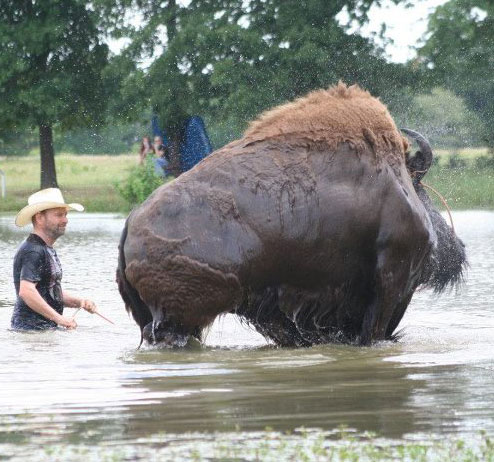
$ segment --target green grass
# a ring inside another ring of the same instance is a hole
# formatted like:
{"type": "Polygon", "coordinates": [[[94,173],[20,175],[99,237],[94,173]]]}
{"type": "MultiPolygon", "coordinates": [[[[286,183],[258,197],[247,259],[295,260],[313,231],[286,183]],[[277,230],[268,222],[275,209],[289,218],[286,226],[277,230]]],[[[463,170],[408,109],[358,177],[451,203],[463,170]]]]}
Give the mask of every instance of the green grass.
{"type": "Polygon", "coordinates": [[[473,148],[465,148],[456,150],[454,149],[438,149],[434,150],[434,154],[440,158],[442,163],[446,161],[451,155],[456,154],[462,158],[468,160],[472,160],[480,156],[485,156],[489,155],[488,148],[480,147],[473,148]]]}
{"type": "MultiPolygon", "coordinates": [[[[106,155],[79,155],[61,154],[56,156],[56,165],[58,182],[67,202],[76,201],[82,203],[88,212],[128,212],[129,206],[115,187],[115,183],[123,181],[137,165],[137,155],[131,154],[114,156],[106,155]]],[[[448,160],[451,154],[445,151],[437,151],[440,161],[438,165],[433,166],[424,179],[425,183],[437,189],[445,198],[452,209],[482,208],[494,209],[494,190],[492,186],[494,178],[494,169],[487,168],[478,170],[473,167],[475,159],[481,155],[487,155],[487,149],[472,148],[459,151],[459,156],[467,162],[467,167],[459,170],[447,168],[448,160]]],[[[7,195],[5,199],[0,198],[0,212],[15,212],[24,206],[29,195],[39,189],[40,179],[40,162],[37,154],[23,157],[0,157],[0,168],[5,172],[7,180],[7,195]]],[[[443,208],[439,201],[435,200],[439,207],[443,208]]]]}
{"type": "MultiPolygon", "coordinates": [[[[83,204],[88,212],[124,212],[128,210],[128,205],[115,188],[115,183],[123,180],[128,176],[131,169],[137,167],[137,155],[132,154],[115,156],[105,155],[78,155],[62,154],[56,156],[57,180],[67,202],[79,202],[83,204]]],[[[39,189],[40,183],[40,163],[39,156],[30,155],[23,157],[4,157],[0,159],[0,169],[6,174],[7,194],[5,198],[0,198],[0,212],[10,212],[17,211],[25,205],[28,196],[39,189]]]]}
{"type": "MultiPolygon", "coordinates": [[[[443,167],[433,166],[423,180],[424,183],[433,187],[445,198],[450,208],[455,209],[494,209],[494,169],[487,169],[477,170],[470,166],[466,168],[457,170],[443,167]]],[[[438,206],[443,207],[432,192],[428,193],[438,206]]]]}

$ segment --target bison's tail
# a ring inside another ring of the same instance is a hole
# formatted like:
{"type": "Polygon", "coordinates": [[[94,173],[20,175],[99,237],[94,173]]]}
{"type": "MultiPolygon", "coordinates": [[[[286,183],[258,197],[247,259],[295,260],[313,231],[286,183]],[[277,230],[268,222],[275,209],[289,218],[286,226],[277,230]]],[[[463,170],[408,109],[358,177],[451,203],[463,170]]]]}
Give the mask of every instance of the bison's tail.
{"type": "Polygon", "coordinates": [[[134,319],[139,326],[141,331],[141,345],[143,340],[143,330],[145,326],[153,320],[150,310],[141,298],[135,288],[131,286],[125,275],[126,263],[125,259],[124,246],[127,237],[128,229],[128,219],[127,219],[120,239],[119,248],[118,265],[116,275],[116,279],[121,296],[124,301],[127,311],[131,313],[134,319]]]}

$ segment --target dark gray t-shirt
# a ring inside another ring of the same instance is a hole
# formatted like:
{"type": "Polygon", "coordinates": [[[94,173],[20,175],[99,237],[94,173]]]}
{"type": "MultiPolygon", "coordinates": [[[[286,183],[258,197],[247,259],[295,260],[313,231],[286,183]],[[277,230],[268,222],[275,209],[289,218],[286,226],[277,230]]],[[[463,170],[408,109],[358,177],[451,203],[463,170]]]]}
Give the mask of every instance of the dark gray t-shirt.
{"type": "Polygon", "coordinates": [[[17,297],[10,326],[14,329],[35,330],[54,328],[58,325],[32,310],[19,296],[20,281],[24,280],[36,283],[36,287],[42,298],[60,314],[63,314],[63,305],[61,284],[62,272],[60,262],[54,249],[50,247],[36,234],[31,234],[21,245],[14,258],[13,277],[17,297]]]}

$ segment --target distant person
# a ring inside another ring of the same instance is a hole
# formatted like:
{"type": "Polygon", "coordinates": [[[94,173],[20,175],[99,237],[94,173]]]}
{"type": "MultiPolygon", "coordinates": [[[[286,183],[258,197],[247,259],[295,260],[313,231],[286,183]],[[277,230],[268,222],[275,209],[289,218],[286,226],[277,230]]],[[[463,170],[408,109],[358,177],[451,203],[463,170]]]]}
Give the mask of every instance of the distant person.
{"type": "Polygon", "coordinates": [[[154,152],[154,147],[155,146],[151,145],[150,137],[146,136],[145,135],[142,139],[140,148],[139,153],[139,165],[143,164],[147,156],[147,155],[151,154],[154,155],[155,151],[154,152]]]}
{"type": "Polygon", "coordinates": [[[31,222],[34,230],[21,245],[14,258],[13,278],[17,297],[11,321],[11,328],[22,330],[41,330],[53,328],[60,326],[70,329],[76,328],[77,324],[74,319],[64,315],[64,306],[74,308],[82,308],[91,313],[97,312],[95,304],[90,300],[77,297],[66,292],[61,288],[62,270],[61,265],[53,246],[56,240],[65,233],[65,229],[68,221],[67,216],[68,210],[84,211],[84,207],[78,203],[65,204],[61,191],[57,188],[49,188],[37,192],[31,195],[28,200],[28,205],[19,212],[15,219],[15,224],[21,228],[31,222]]]}
{"type": "Polygon", "coordinates": [[[168,174],[167,169],[169,162],[168,149],[163,143],[163,139],[159,136],[155,136],[154,139],[153,146],[155,154],[154,164],[155,166],[155,171],[158,176],[164,177],[168,174]]]}
{"type": "Polygon", "coordinates": [[[165,155],[166,148],[163,142],[163,140],[161,136],[155,136],[153,140],[153,148],[156,156],[159,157],[164,157],[165,155]]]}

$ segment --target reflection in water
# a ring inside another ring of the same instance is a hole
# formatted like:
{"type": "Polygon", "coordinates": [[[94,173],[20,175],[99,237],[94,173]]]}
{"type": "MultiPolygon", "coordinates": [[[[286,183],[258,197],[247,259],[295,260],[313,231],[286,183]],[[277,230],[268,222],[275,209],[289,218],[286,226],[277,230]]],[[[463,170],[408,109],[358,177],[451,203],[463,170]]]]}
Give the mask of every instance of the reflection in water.
{"type": "MultiPolygon", "coordinates": [[[[360,354],[347,347],[318,347],[308,350],[235,351],[215,350],[203,353],[203,359],[209,362],[210,373],[197,376],[171,374],[166,365],[161,366],[162,376],[153,368],[152,379],[146,371],[138,384],[153,392],[169,388],[180,390],[183,394],[154,407],[143,423],[139,418],[129,424],[136,437],[148,431],[150,425],[165,431],[185,432],[191,429],[205,431],[216,429],[227,431],[236,427],[240,430],[256,430],[269,425],[280,430],[289,430],[301,426],[317,427],[330,429],[342,424],[363,430],[370,430],[389,435],[400,436],[404,433],[417,430],[414,426],[413,417],[407,405],[414,388],[420,386],[419,382],[407,380],[408,369],[382,362],[381,354],[360,354]]],[[[148,361],[137,354],[134,361],[148,361]]]]}
{"type": "Polygon", "coordinates": [[[406,334],[398,344],[384,343],[370,349],[331,345],[297,350],[272,348],[256,333],[241,325],[230,315],[217,322],[207,338],[207,347],[194,346],[186,350],[136,349],[139,341],[138,328],[126,313],[114,282],[118,241],[124,220],[118,216],[88,214],[70,215],[67,235],[59,239],[56,246],[64,269],[63,289],[95,299],[101,311],[117,323],[115,327],[83,311],[76,316],[80,327],[75,331],[54,331],[39,333],[16,333],[8,330],[15,295],[12,280],[12,257],[27,231],[14,228],[12,216],[0,216],[0,339],[2,346],[0,365],[0,444],[21,444],[27,454],[43,442],[83,443],[95,445],[111,441],[119,441],[131,444],[159,433],[255,431],[269,426],[282,431],[304,426],[331,429],[341,424],[363,431],[369,430],[388,437],[403,437],[421,434],[469,434],[481,428],[493,431],[492,410],[494,403],[494,310],[491,296],[494,267],[494,212],[459,212],[454,215],[456,229],[466,243],[471,266],[466,284],[461,290],[438,297],[429,291],[417,293],[402,323],[406,334]]]}

